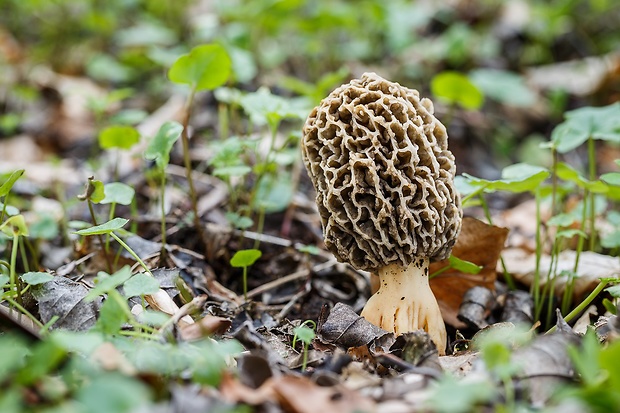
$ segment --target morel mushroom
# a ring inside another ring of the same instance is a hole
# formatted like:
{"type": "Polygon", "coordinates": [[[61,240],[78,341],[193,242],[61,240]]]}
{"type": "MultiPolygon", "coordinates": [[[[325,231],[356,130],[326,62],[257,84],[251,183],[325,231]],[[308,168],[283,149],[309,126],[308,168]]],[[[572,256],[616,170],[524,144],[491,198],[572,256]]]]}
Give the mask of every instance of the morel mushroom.
{"type": "Polygon", "coordinates": [[[427,331],[442,355],[445,351],[446,330],[437,302],[429,286],[429,261],[448,257],[460,231],[462,216],[459,196],[454,186],[455,165],[453,155],[448,149],[446,127],[435,118],[432,101],[419,98],[419,92],[386,80],[373,73],[366,73],[361,77],[337,88],[311,112],[303,128],[303,154],[304,162],[317,193],[316,201],[322,223],[326,247],[342,262],[346,262],[359,269],[379,274],[381,287],[368,301],[361,315],[370,322],[396,334],[423,329],[427,331]]]}

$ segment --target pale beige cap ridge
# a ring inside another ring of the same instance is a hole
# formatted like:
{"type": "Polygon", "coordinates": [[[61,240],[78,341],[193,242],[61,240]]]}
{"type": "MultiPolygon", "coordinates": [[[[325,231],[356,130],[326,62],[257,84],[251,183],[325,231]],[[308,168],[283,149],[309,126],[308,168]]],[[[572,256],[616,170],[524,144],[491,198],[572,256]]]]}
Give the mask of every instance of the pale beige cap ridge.
{"type": "Polygon", "coordinates": [[[356,268],[372,271],[392,263],[407,266],[417,258],[425,256],[433,260],[447,258],[461,229],[462,212],[458,193],[454,186],[455,167],[453,154],[448,150],[447,134],[445,126],[435,118],[432,102],[427,98],[420,99],[419,92],[386,80],[373,73],[366,73],[361,77],[337,88],[312,111],[303,128],[303,156],[306,167],[317,193],[316,201],[322,222],[326,247],[342,262],[348,262],[356,268]]]}

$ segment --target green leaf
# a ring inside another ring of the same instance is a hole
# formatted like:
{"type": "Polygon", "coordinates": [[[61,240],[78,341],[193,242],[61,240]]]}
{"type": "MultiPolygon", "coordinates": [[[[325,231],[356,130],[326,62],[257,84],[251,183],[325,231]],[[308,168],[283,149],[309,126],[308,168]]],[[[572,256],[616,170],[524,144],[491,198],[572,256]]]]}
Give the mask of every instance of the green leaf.
{"type": "Polygon", "coordinates": [[[3,286],[7,285],[10,280],[10,278],[8,275],[4,274],[0,274],[0,288],[5,287],[3,286]]]}
{"type": "Polygon", "coordinates": [[[547,221],[547,225],[554,226],[563,227],[567,227],[571,225],[576,222],[576,218],[574,214],[562,213],[555,216],[554,216],[547,221]]]}
{"type": "Polygon", "coordinates": [[[618,309],[616,305],[610,300],[608,298],[604,298],[602,301],[602,303],[605,309],[610,313],[614,315],[617,315],[618,311],[618,309]]]}
{"type": "Polygon", "coordinates": [[[459,72],[445,71],[435,75],[431,81],[431,92],[440,100],[450,104],[456,104],[466,109],[477,109],[481,107],[484,101],[484,96],[480,90],[470,81],[468,77],[459,72]]]}
{"type": "Polygon", "coordinates": [[[469,73],[469,77],[474,84],[487,96],[500,102],[519,107],[529,107],[535,103],[536,97],[530,88],[525,84],[522,76],[512,72],[494,69],[477,69],[469,73]]]}
{"type": "Polygon", "coordinates": [[[204,90],[212,90],[226,83],[231,73],[231,61],[229,55],[223,47],[217,44],[209,44],[195,47],[187,54],[181,56],[177,59],[168,72],[168,76],[171,81],[180,84],[188,84],[197,91],[204,90]]]}
{"type": "Polygon", "coordinates": [[[110,275],[104,272],[100,272],[95,280],[95,287],[88,293],[84,299],[86,301],[91,301],[101,295],[107,294],[126,282],[132,275],[131,270],[129,266],[125,266],[112,275],[110,275]]]}
{"type": "Polygon", "coordinates": [[[105,197],[98,203],[103,204],[109,204],[114,203],[124,205],[130,205],[135,195],[135,189],[132,187],[123,183],[117,182],[113,182],[104,185],[104,191],[105,197]]]}
{"type": "Polygon", "coordinates": [[[130,221],[123,218],[115,218],[105,223],[85,229],[74,232],[76,234],[84,236],[90,236],[95,235],[108,234],[115,231],[120,229],[130,221]]]}
{"type": "Polygon", "coordinates": [[[123,285],[124,295],[127,297],[141,296],[158,293],[160,286],[159,281],[153,277],[147,274],[143,273],[138,273],[132,277],[127,280],[123,285]]]}
{"type": "Polygon", "coordinates": [[[181,136],[184,127],[179,123],[174,121],[168,121],[162,125],[156,135],[149,143],[145,151],[144,156],[147,159],[156,161],[156,163],[160,170],[164,170],[168,164],[170,153],[175,143],[181,136]]]}
{"type": "Polygon", "coordinates": [[[610,185],[619,186],[620,186],[620,173],[618,172],[612,172],[610,173],[606,173],[601,175],[601,180],[610,185]]]}
{"type": "Polygon", "coordinates": [[[53,275],[46,272],[30,272],[22,274],[20,278],[26,283],[30,285],[36,285],[43,284],[50,281],[54,279],[53,275]]]}
{"type": "Polygon", "coordinates": [[[69,352],[77,352],[87,356],[91,355],[105,340],[102,334],[92,331],[82,331],[78,332],[66,330],[54,330],[51,334],[51,340],[55,343],[69,352]]]}
{"type": "Polygon", "coordinates": [[[100,310],[99,317],[94,328],[95,330],[107,335],[113,335],[117,334],[125,323],[129,320],[128,315],[128,311],[129,309],[124,301],[120,301],[112,298],[112,294],[119,294],[115,290],[104,302],[100,310]]]}
{"type": "Polygon", "coordinates": [[[43,341],[34,348],[28,358],[28,367],[20,370],[15,379],[16,382],[27,386],[36,382],[54,370],[66,357],[66,353],[62,348],[51,341],[43,341]]]}
{"type": "Polygon", "coordinates": [[[90,195],[90,200],[95,203],[100,203],[105,197],[105,189],[104,185],[102,181],[96,180],[92,179],[94,180],[89,180],[89,185],[93,185],[92,186],[94,190],[93,191],[90,195]]]}
{"type": "Polygon", "coordinates": [[[149,411],[148,404],[151,398],[151,393],[148,387],[140,381],[123,375],[119,373],[106,373],[95,376],[90,380],[85,382],[84,386],[77,390],[76,399],[80,404],[84,411],[91,413],[126,413],[138,411],[149,411]]]}
{"type": "Polygon", "coordinates": [[[586,107],[567,112],[565,114],[565,121],[557,126],[552,132],[551,139],[556,149],[560,153],[565,153],[576,148],[585,142],[590,138],[620,143],[620,102],[603,107],[586,107]]]}
{"type": "Polygon", "coordinates": [[[606,382],[606,388],[610,392],[614,392],[616,393],[620,391],[620,341],[616,341],[600,351],[598,360],[604,374],[608,375],[608,385],[606,382]]]}
{"type": "Polygon", "coordinates": [[[241,177],[251,172],[253,170],[249,166],[245,165],[236,165],[234,166],[230,166],[218,167],[213,170],[213,175],[221,177],[241,177]]]}
{"type": "Polygon", "coordinates": [[[303,253],[306,253],[312,255],[316,255],[320,254],[321,251],[317,246],[313,245],[305,245],[297,247],[297,250],[303,253]]]}
{"type": "Polygon", "coordinates": [[[114,125],[106,128],[99,133],[99,144],[101,148],[106,149],[116,148],[125,150],[129,149],[134,145],[140,141],[140,133],[134,127],[123,125],[114,125]]]}
{"type": "Polygon", "coordinates": [[[429,410],[440,413],[465,413],[477,411],[476,406],[490,401],[496,397],[496,386],[490,383],[482,383],[479,381],[467,382],[463,380],[458,380],[450,375],[444,375],[433,390],[430,396],[425,403],[429,410]]]}
{"type": "Polygon", "coordinates": [[[240,229],[246,229],[250,228],[253,224],[253,220],[249,217],[240,215],[240,214],[233,212],[226,212],[225,215],[227,221],[233,225],[233,227],[240,229]]]}
{"type": "Polygon", "coordinates": [[[556,175],[561,179],[572,182],[578,185],[579,187],[587,189],[592,192],[597,193],[605,193],[609,190],[608,186],[600,181],[591,181],[582,176],[578,171],[571,166],[563,162],[559,162],[556,167],[556,175]]]}
{"type": "Polygon", "coordinates": [[[279,212],[285,210],[288,206],[293,196],[293,183],[290,174],[281,173],[277,176],[269,174],[262,177],[258,183],[258,188],[256,189],[254,201],[252,206],[256,209],[263,209],[268,213],[279,212]]]}
{"type": "Polygon", "coordinates": [[[601,373],[600,366],[598,360],[601,347],[593,329],[588,329],[579,348],[572,345],[568,347],[568,353],[575,366],[576,369],[579,373],[582,381],[587,385],[594,385],[599,381],[601,373]]]}
{"type": "Polygon", "coordinates": [[[21,170],[14,171],[9,177],[0,187],[0,197],[4,197],[5,196],[9,193],[13,186],[16,181],[23,175],[25,171],[24,169],[19,169],[21,170]]]}
{"type": "Polygon", "coordinates": [[[263,124],[267,124],[273,127],[277,126],[282,119],[305,119],[308,113],[307,107],[301,106],[296,106],[293,101],[271,93],[269,89],[265,87],[261,87],[255,92],[246,94],[240,99],[240,103],[245,112],[249,115],[254,123],[263,124]]]}
{"type": "Polygon", "coordinates": [[[25,220],[23,215],[19,214],[8,218],[5,222],[0,225],[0,231],[10,237],[17,236],[28,236],[28,229],[26,225],[25,220]]]}
{"type": "Polygon", "coordinates": [[[607,248],[615,248],[620,247],[620,230],[616,229],[616,230],[602,237],[600,241],[602,247],[607,248]]]}
{"type": "Polygon", "coordinates": [[[257,249],[249,249],[245,250],[241,250],[236,252],[230,261],[231,266],[238,268],[243,267],[247,267],[253,264],[262,256],[262,252],[257,249]]]}
{"type": "Polygon", "coordinates": [[[486,191],[490,192],[498,190],[518,193],[530,191],[534,191],[550,174],[548,170],[542,167],[521,163],[507,166],[502,172],[502,179],[498,180],[486,180],[474,177],[468,174],[463,174],[468,180],[468,185],[483,187],[486,191]]]}
{"type": "Polygon", "coordinates": [[[464,260],[458,258],[452,255],[450,255],[449,259],[449,263],[452,268],[461,272],[468,274],[478,274],[484,267],[471,262],[464,260]]]}
{"type": "Polygon", "coordinates": [[[586,233],[580,230],[576,229],[565,229],[567,230],[558,231],[555,236],[558,239],[563,238],[568,239],[572,238],[576,236],[586,239],[588,237],[586,233]]]}
{"type": "Polygon", "coordinates": [[[605,289],[611,296],[616,298],[620,297],[620,285],[615,285],[605,289]]]}
{"type": "Polygon", "coordinates": [[[315,332],[309,327],[303,324],[294,329],[294,333],[296,338],[302,341],[302,342],[306,344],[310,344],[315,337],[315,332]]]}

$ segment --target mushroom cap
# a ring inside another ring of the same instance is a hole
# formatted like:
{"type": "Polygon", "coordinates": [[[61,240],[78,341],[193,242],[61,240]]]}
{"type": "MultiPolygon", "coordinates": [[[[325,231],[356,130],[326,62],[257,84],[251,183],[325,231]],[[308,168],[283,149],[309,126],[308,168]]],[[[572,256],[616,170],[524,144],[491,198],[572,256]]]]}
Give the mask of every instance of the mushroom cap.
{"type": "Polygon", "coordinates": [[[358,269],[373,271],[392,263],[407,266],[420,256],[436,260],[448,257],[460,231],[462,216],[459,195],[454,186],[455,167],[453,154],[448,150],[446,127],[435,118],[432,102],[426,98],[420,99],[419,92],[386,80],[373,73],[366,73],[361,77],[337,88],[312,111],[303,128],[303,159],[317,194],[316,201],[322,223],[326,247],[342,262],[346,262],[358,269]]]}

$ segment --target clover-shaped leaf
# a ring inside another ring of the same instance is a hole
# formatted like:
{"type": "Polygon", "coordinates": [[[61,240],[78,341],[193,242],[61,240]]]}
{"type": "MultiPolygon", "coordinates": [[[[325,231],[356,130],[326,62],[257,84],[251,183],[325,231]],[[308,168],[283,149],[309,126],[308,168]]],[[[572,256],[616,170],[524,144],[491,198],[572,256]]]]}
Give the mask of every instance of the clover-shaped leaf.
{"type": "Polygon", "coordinates": [[[177,59],[168,72],[168,76],[171,81],[180,84],[188,84],[197,91],[204,90],[212,90],[226,83],[231,73],[231,60],[227,52],[221,45],[215,44],[208,44],[195,47],[187,54],[181,56],[177,59]]]}

